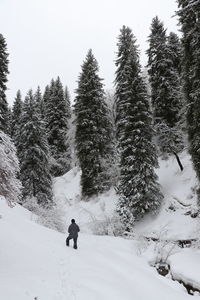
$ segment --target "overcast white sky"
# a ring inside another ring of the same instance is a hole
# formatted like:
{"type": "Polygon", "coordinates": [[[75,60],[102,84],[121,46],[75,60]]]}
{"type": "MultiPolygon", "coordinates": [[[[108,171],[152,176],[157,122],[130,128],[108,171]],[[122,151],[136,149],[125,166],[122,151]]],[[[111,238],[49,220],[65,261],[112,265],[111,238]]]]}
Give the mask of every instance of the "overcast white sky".
{"type": "Polygon", "coordinates": [[[131,27],[140,47],[142,64],[146,63],[145,51],[148,47],[146,42],[152,18],[156,15],[163,21],[168,31],[173,31],[177,32],[177,19],[172,17],[177,8],[176,0],[60,0],[0,0],[0,31],[5,37],[7,42],[10,62],[9,67],[10,71],[7,94],[9,103],[12,103],[18,89],[20,88],[24,97],[30,87],[35,90],[38,84],[43,89],[51,80],[59,75],[62,81],[63,85],[68,85],[72,98],[74,90],[77,86],[77,79],[81,69],[80,67],[84,59],[89,48],[92,48],[100,67],[100,76],[105,79],[105,89],[111,89],[113,86],[115,67],[114,62],[117,48],[116,44],[119,33],[119,29],[124,25],[131,27]]]}

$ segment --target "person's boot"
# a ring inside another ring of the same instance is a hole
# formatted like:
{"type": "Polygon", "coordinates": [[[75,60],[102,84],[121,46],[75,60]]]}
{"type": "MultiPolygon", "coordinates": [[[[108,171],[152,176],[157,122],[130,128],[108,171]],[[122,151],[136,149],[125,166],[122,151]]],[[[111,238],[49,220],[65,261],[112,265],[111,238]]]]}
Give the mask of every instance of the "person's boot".
{"type": "Polygon", "coordinates": [[[77,245],[74,245],[74,249],[77,249],[77,245]]]}
{"type": "Polygon", "coordinates": [[[70,240],[66,239],[66,246],[69,246],[69,241],[70,240]]]}

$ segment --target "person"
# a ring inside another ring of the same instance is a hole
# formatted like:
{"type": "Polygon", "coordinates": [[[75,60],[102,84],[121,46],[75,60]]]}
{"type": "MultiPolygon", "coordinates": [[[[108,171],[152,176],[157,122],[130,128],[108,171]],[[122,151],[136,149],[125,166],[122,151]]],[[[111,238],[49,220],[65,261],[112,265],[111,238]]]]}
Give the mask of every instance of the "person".
{"type": "Polygon", "coordinates": [[[74,246],[74,249],[77,249],[77,245],[78,233],[80,230],[78,225],[76,224],[74,219],[72,219],[71,222],[70,226],[68,227],[68,231],[69,235],[66,240],[66,245],[69,246],[69,242],[72,238],[74,243],[74,244],[73,248],[74,246]]]}

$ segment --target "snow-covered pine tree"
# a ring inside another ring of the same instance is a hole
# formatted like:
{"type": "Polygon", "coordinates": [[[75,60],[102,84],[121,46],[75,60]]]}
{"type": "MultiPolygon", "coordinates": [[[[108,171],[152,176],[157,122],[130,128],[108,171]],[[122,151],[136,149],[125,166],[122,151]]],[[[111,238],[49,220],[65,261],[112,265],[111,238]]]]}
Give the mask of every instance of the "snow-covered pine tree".
{"type": "Polygon", "coordinates": [[[172,34],[167,38],[163,23],[156,17],[152,19],[151,29],[151,33],[149,37],[149,49],[147,50],[148,58],[148,70],[151,87],[151,97],[154,116],[154,122],[157,133],[158,140],[158,144],[162,154],[176,152],[182,150],[183,146],[182,135],[178,128],[178,124],[180,120],[180,111],[182,107],[182,99],[180,73],[175,63],[177,59],[177,50],[174,43],[172,46],[174,39],[174,34],[172,34]]]}
{"type": "Polygon", "coordinates": [[[52,79],[49,86],[46,87],[44,96],[47,96],[44,98],[45,102],[48,101],[49,98],[53,95],[55,86],[55,81],[52,77],[52,79]]]}
{"type": "Polygon", "coordinates": [[[159,88],[164,80],[163,75],[166,70],[166,41],[167,43],[166,31],[162,22],[156,17],[152,20],[151,29],[151,33],[149,37],[149,49],[147,50],[148,60],[148,70],[149,78],[151,85],[151,98],[153,109],[155,122],[157,123],[163,116],[163,111],[165,108],[165,103],[159,98],[162,98],[163,91],[160,92],[159,88]]]}
{"type": "Polygon", "coordinates": [[[168,46],[170,53],[170,58],[173,62],[173,66],[176,71],[177,73],[178,71],[179,77],[181,74],[182,63],[183,57],[182,59],[183,53],[183,48],[180,40],[177,34],[173,32],[170,32],[168,37],[167,38],[168,46]]]}
{"type": "Polygon", "coordinates": [[[16,154],[16,149],[14,145],[11,141],[9,137],[1,130],[0,131],[0,196],[6,197],[5,198],[9,206],[11,206],[15,203],[19,201],[21,192],[20,190],[21,188],[21,184],[19,180],[17,179],[17,175],[19,171],[19,163],[16,154]]]}
{"type": "Polygon", "coordinates": [[[99,194],[110,188],[110,179],[107,170],[109,167],[108,159],[110,151],[110,120],[108,116],[108,108],[106,104],[102,81],[98,74],[98,70],[99,70],[97,61],[94,56],[91,49],[90,49],[82,66],[82,71],[79,76],[78,83],[78,87],[76,91],[75,105],[76,125],[76,129],[75,138],[77,154],[82,172],[81,177],[82,196],[86,199],[99,194]]]}
{"type": "Polygon", "coordinates": [[[42,107],[41,111],[42,119],[45,119],[46,117],[46,104],[49,99],[50,95],[50,88],[48,84],[45,88],[42,98],[42,107]]]}
{"type": "Polygon", "coordinates": [[[17,138],[19,134],[20,120],[23,108],[23,103],[21,93],[19,89],[17,92],[17,94],[13,104],[12,111],[12,117],[11,132],[11,136],[14,142],[16,147],[17,147],[17,138]]]}
{"type": "Polygon", "coordinates": [[[0,34],[0,130],[4,131],[2,132],[7,132],[7,128],[8,124],[7,125],[8,111],[8,104],[6,98],[6,92],[7,88],[6,86],[7,80],[7,76],[9,72],[8,69],[8,60],[7,45],[5,40],[2,34],[0,34]]]}
{"type": "MultiPolygon", "coordinates": [[[[187,105],[187,127],[189,143],[189,150],[191,154],[194,167],[197,173],[198,178],[200,181],[200,58],[199,60],[200,51],[200,0],[178,0],[179,9],[177,13],[180,23],[182,27],[183,37],[182,41],[183,41],[184,52],[183,59],[183,64],[184,68],[183,72],[184,84],[184,94],[186,99],[187,105]]],[[[199,204],[200,202],[200,195],[199,197],[199,204]]]]}
{"type": "Polygon", "coordinates": [[[158,166],[157,153],[155,146],[152,141],[153,132],[152,125],[152,119],[146,89],[142,77],[138,49],[134,35],[129,27],[123,26],[120,33],[118,41],[118,50],[116,64],[117,68],[115,81],[116,89],[116,114],[117,136],[119,144],[120,158],[120,180],[118,188],[119,200],[117,210],[123,223],[128,231],[132,228],[134,221],[143,217],[146,213],[151,212],[155,213],[158,209],[161,203],[163,197],[160,191],[159,186],[154,168],[158,166]]]}
{"type": "Polygon", "coordinates": [[[65,100],[63,88],[62,84],[59,77],[58,77],[56,81],[52,80],[51,85],[49,91],[49,97],[44,99],[45,105],[45,116],[48,139],[48,142],[50,147],[51,161],[51,172],[53,176],[61,176],[71,169],[71,159],[70,146],[68,142],[67,136],[69,128],[69,120],[67,103],[65,100]]]}
{"type": "Polygon", "coordinates": [[[52,207],[53,203],[52,186],[52,180],[50,175],[49,158],[49,151],[46,134],[45,132],[44,123],[41,119],[40,113],[34,98],[32,91],[30,90],[26,96],[23,108],[23,112],[21,118],[20,131],[20,144],[21,146],[19,156],[21,169],[20,178],[22,182],[23,188],[23,200],[25,201],[29,198],[33,197],[37,199],[38,204],[44,207],[48,208],[52,207]]]}
{"type": "Polygon", "coordinates": [[[176,126],[180,120],[180,110],[182,109],[183,105],[183,96],[181,82],[181,68],[182,54],[182,50],[179,38],[178,37],[175,33],[171,32],[167,38],[167,48],[166,46],[167,54],[167,58],[168,68],[166,73],[166,77],[169,83],[170,89],[171,89],[171,93],[169,99],[170,105],[171,103],[170,115],[169,120],[170,120],[169,124],[171,128],[177,127],[176,126]]]}
{"type": "Polygon", "coordinates": [[[179,121],[177,126],[181,131],[183,134],[183,136],[184,144],[187,139],[186,132],[187,132],[186,127],[186,111],[187,109],[186,100],[184,96],[184,87],[183,72],[184,68],[183,66],[184,64],[183,59],[184,49],[183,44],[181,40],[178,36],[178,35],[171,31],[168,37],[168,47],[171,53],[173,53],[172,59],[174,68],[178,74],[180,82],[180,87],[181,97],[182,107],[180,111],[179,112],[180,121],[179,121]]]}
{"type": "Polygon", "coordinates": [[[11,138],[12,128],[12,109],[9,105],[8,107],[7,116],[7,133],[11,138]]]}
{"type": "Polygon", "coordinates": [[[43,101],[46,102],[48,101],[50,94],[50,88],[48,84],[45,88],[43,96],[43,101]]]}
{"type": "Polygon", "coordinates": [[[70,152],[69,151],[70,155],[69,159],[71,162],[70,164],[72,169],[74,167],[77,165],[77,158],[75,148],[75,115],[73,111],[72,110],[71,103],[71,99],[69,90],[67,86],[65,86],[64,95],[67,107],[68,128],[68,129],[66,142],[69,146],[70,152]]]}
{"type": "Polygon", "coordinates": [[[17,156],[20,163],[20,153],[24,152],[23,151],[23,144],[21,141],[21,134],[20,129],[22,117],[23,109],[23,103],[21,93],[19,89],[13,104],[12,111],[12,117],[11,132],[11,136],[16,148],[17,152],[17,156]]]}
{"type": "Polygon", "coordinates": [[[39,113],[40,112],[42,118],[43,110],[43,99],[40,87],[38,86],[36,91],[34,95],[35,101],[38,108],[39,113]]]}
{"type": "Polygon", "coordinates": [[[177,153],[184,149],[183,127],[182,129],[185,117],[183,105],[184,101],[181,77],[182,48],[180,41],[178,37],[175,33],[171,32],[167,38],[166,56],[167,60],[166,67],[166,71],[164,75],[165,81],[167,83],[170,90],[166,98],[169,104],[166,109],[168,109],[169,115],[168,122],[166,117],[162,122],[157,123],[156,127],[158,135],[159,145],[162,145],[162,152],[167,153],[177,153]]]}
{"type": "Polygon", "coordinates": [[[71,106],[70,95],[67,85],[65,88],[64,94],[65,100],[67,104],[67,116],[69,120],[71,117],[71,106]]]}

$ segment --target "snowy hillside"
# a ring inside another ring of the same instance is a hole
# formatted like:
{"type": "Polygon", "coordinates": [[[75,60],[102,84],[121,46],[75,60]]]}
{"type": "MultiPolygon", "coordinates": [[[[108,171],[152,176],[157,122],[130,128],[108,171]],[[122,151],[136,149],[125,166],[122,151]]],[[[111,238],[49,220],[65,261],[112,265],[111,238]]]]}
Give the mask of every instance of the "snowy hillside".
{"type": "MultiPolygon", "coordinates": [[[[197,201],[194,189],[197,184],[197,180],[195,175],[189,155],[184,151],[180,156],[180,158],[184,168],[183,172],[181,172],[175,157],[173,156],[168,160],[159,160],[160,167],[157,172],[164,196],[165,196],[163,205],[158,216],[148,216],[138,224],[137,224],[135,229],[137,233],[144,235],[160,234],[161,230],[165,232],[165,236],[174,239],[178,238],[180,239],[196,237],[198,236],[198,226],[199,222],[198,218],[191,218],[189,212],[194,213],[196,212],[196,201],[197,201]]],[[[66,224],[68,224],[73,216],[78,219],[83,231],[86,232],[91,232],[92,225],[96,222],[107,221],[107,219],[111,217],[114,211],[117,198],[114,190],[112,190],[100,197],[93,199],[89,202],[80,201],[80,173],[76,168],[63,176],[55,180],[54,190],[57,200],[65,210],[66,216],[66,224]]]]}
{"type": "MultiPolygon", "coordinates": [[[[178,300],[191,299],[182,285],[176,281],[172,281],[171,276],[165,277],[160,276],[150,262],[155,253],[155,246],[153,242],[148,245],[137,236],[157,236],[165,230],[164,237],[169,239],[197,237],[198,219],[193,217],[187,212],[195,210],[195,200],[192,189],[195,184],[195,176],[188,156],[184,153],[181,157],[185,172],[181,173],[174,158],[167,161],[161,161],[161,167],[158,171],[159,176],[165,196],[165,202],[159,215],[153,218],[148,217],[137,225],[135,229],[137,238],[131,240],[108,236],[91,235],[91,225],[98,220],[104,220],[113,214],[116,197],[114,190],[98,199],[93,199],[91,203],[80,202],[79,173],[75,170],[56,180],[55,185],[55,194],[59,204],[65,204],[66,226],[72,217],[76,218],[81,228],[77,251],[65,246],[65,235],[36,224],[31,213],[19,206],[10,209],[2,199],[0,203],[0,295],[0,299],[5,300],[105,300],[161,300],[178,300]]],[[[174,279],[179,280],[183,278],[195,288],[200,289],[200,251],[198,250],[176,248],[175,252],[171,253],[168,259],[174,279]]],[[[198,292],[195,298],[200,299],[198,292]]]]}
{"type": "Polygon", "coordinates": [[[156,217],[147,217],[140,222],[136,227],[137,232],[147,235],[158,234],[162,231],[162,235],[164,232],[166,238],[175,239],[180,239],[195,238],[199,236],[199,218],[192,218],[191,215],[197,211],[195,188],[197,185],[197,180],[191,163],[190,156],[184,152],[180,155],[180,158],[184,168],[183,172],[181,172],[174,156],[171,157],[168,161],[160,160],[160,167],[157,171],[163,194],[165,196],[164,203],[158,216],[156,217]]]}
{"type": "Polygon", "coordinates": [[[159,276],[155,270],[149,266],[145,260],[137,255],[135,249],[135,242],[112,237],[102,237],[83,234],[80,235],[79,246],[78,252],[71,248],[66,248],[65,243],[65,235],[56,232],[40,226],[30,220],[30,216],[25,210],[20,207],[9,209],[1,200],[1,208],[2,216],[0,230],[0,241],[1,245],[0,256],[1,265],[0,282],[1,299],[10,300],[31,300],[35,299],[42,300],[62,300],[66,299],[73,300],[92,300],[96,299],[103,300],[111,299],[119,300],[124,299],[128,300],[133,298],[143,300],[150,299],[154,300],[159,299],[189,299],[189,297],[177,283],[159,276]]]}
{"type": "Polygon", "coordinates": [[[66,220],[66,227],[70,221],[72,217],[78,220],[79,223],[83,232],[90,233],[94,231],[92,229],[95,222],[96,223],[107,220],[107,218],[111,217],[115,209],[115,206],[117,199],[114,189],[106,193],[99,197],[91,199],[89,202],[81,201],[80,178],[80,172],[75,168],[63,176],[55,179],[54,188],[54,193],[57,201],[59,205],[65,210],[66,220]]]}

